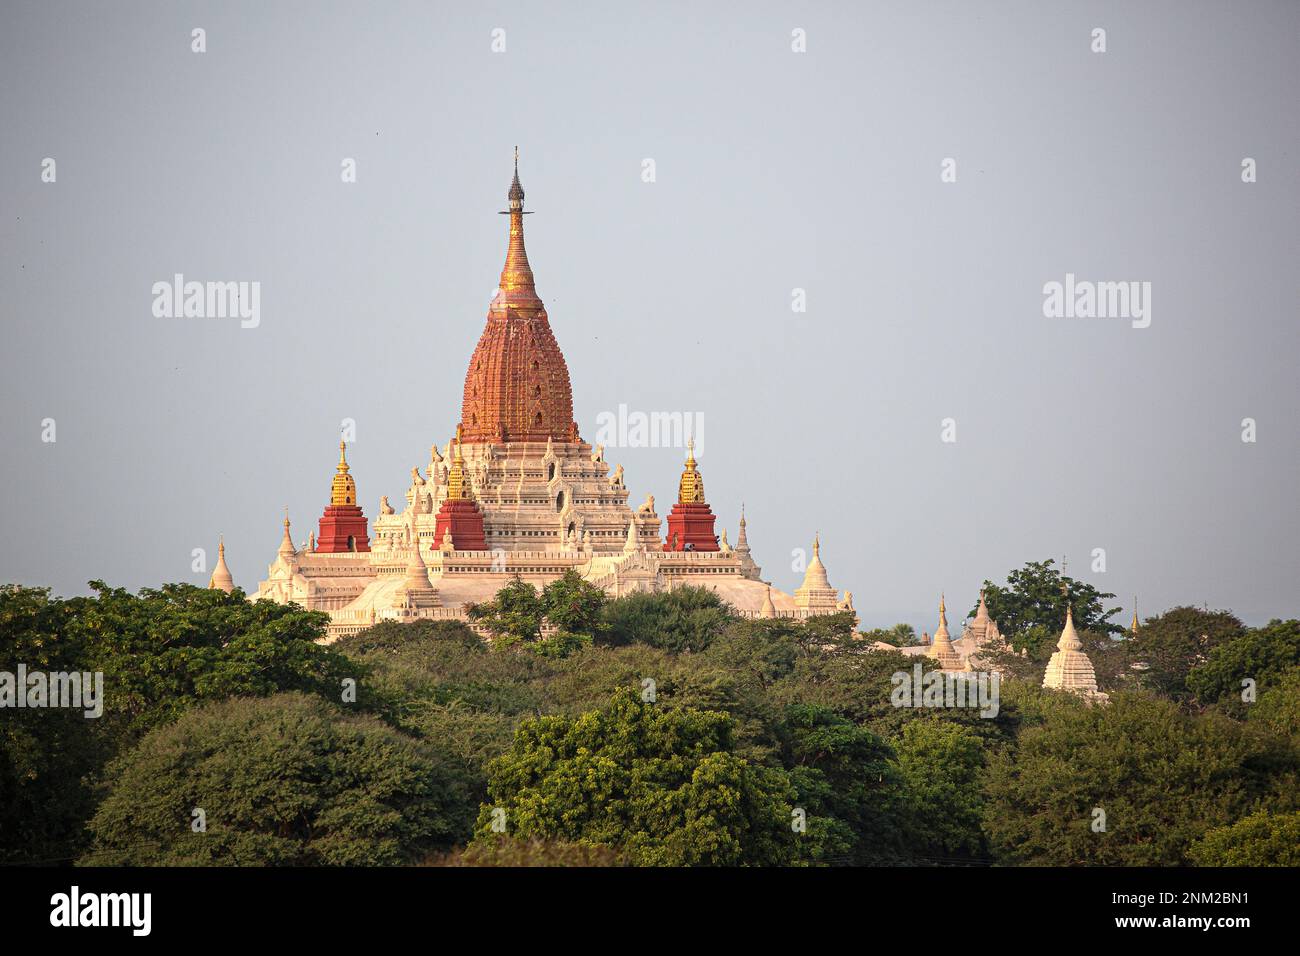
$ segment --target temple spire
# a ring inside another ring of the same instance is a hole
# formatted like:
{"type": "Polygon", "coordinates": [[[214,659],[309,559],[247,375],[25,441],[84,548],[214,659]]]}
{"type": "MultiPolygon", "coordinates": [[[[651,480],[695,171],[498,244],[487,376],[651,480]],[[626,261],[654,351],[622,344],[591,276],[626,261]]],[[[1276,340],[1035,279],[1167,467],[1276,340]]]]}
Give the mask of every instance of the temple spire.
{"type": "Polygon", "coordinates": [[[1106,695],[1099,692],[1093,665],[1082,648],[1082,644],[1073,621],[1072,604],[1067,603],[1067,617],[1057,647],[1046,667],[1042,684],[1044,688],[1072,691],[1092,700],[1106,701],[1106,695]]]}
{"type": "Polygon", "coordinates": [[[1072,616],[1072,603],[1067,603],[1067,615],[1065,624],[1057,646],[1060,651],[1079,651],[1082,647],[1082,643],[1078,635],[1072,616]]]}
{"type": "Polygon", "coordinates": [[[693,437],[687,439],[688,455],[679,484],[679,503],[705,503],[705,498],[702,477],[698,470],[697,463],[694,456],[694,444],[693,437]]]}
{"type": "Polygon", "coordinates": [[[1130,635],[1135,635],[1138,633],[1139,625],[1137,606],[1137,598],[1135,594],[1134,600],[1133,613],[1130,630],[1130,635]]]}
{"type": "Polygon", "coordinates": [[[349,466],[346,459],[346,442],[341,440],[339,444],[340,456],[336,469],[336,474],[333,478],[331,488],[331,505],[352,505],[356,503],[356,490],[355,481],[349,473],[349,466]]]}
{"type": "Polygon", "coordinates": [[[278,552],[281,556],[290,557],[296,554],[297,550],[292,541],[290,533],[290,520],[288,514],[288,510],[286,505],[285,510],[285,516],[283,522],[283,536],[278,552]]]}
{"type": "Polygon", "coordinates": [[[931,640],[931,647],[927,656],[936,661],[944,671],[955,671],[965,669],[965,663],[952,645],[946,617],[946,602],[945,597],[942,593],[939,608],[939,624],[931,640]]]}
{"type": "Polygon", "coordinates": [[[532,307],[540,307],[540,301],[536,294],[534,277],[528,260],[524,242],[523,223],[525,193],[521,184],[518,171],[518,148],[516,145],[514,174],[508,194],[508,209],[501,213],[510,216],[508,251],[501,275],[499,285],[505,305],[526,305],[532,307]]]}
{"type": "Polygon", "coordinates": [[[455,451],[452,465],[449,471],[447,498],[452,499],[467,499],[472,497],[466,478],[461,444],[462,438],[462,427],[458,425],[455,443],[455,451]]]}
{"type": "Polygon", "coordinates": [[[210,577],[208,588],[221,590],[230,594],[234,589],[233,579],[226,563],[224,543],[224,539],[222,535],[219,539],[219,554],[218,561],[210,577]]]}

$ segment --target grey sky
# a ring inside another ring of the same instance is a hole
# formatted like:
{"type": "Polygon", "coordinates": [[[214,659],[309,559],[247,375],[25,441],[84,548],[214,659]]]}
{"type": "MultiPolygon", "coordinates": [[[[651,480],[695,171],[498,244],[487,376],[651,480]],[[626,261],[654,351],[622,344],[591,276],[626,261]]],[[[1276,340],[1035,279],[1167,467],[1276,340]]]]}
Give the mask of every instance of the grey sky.
{"type": "MultiPolygon", "coordinates": [[[[369,517],[456,427],[465,370],[505,253],[504,201],[516,142],[527,196],[529,255],[573,380],[577,420],[589,440],[601,410],[694,411],[706,416],[705,492],[733,538],[742,499],[765,577],[793,589],[792,553],[820,529],[832,584],[852,590],[866,628],[902,620],[932,630],[940,590],[959,619],[986,577],[998,580],[1027,560],[1068,555],[1070,572],[1151,613],[1180,602],[1231,608],[1252,623],[1297,613],[1297,252],[1300,4],[1280,3],[610,4],[6,3],[0,11],[0,384],[5,493],[0,578],[79,592],[96,576],[132,589],[173,579],[205,583],[189,556],[224,532],[235,582],[253,590],[274,555],[286,503],[301,541],[326,505],[341,418],[358,421],[351,463],[369,517]],[[260,281],[261,327],[241,330],[237,320],[154,318],[150,287],[179,271],[189,279],[260,281]],[[1044,318],[1042,286],[1070,272],[1082,279],[1151,281],[1152,321],[1044,318]],[[358,183],[340,183],[342,158],[357,159],[358,183]],[[1258,183],[1241,183],[1242,157],[1258,161],[1258,183]],[[191,53],[191,28],[207,30],[207,53],[191,53]],[[1108,52],[1090,52],[1092,28],[1106,28],[1108,52]],[[943,158],[957,159],[958,182],[940,183],[943,158]],[[42,158],[57,160],[57,183],[41,183],[42,158]],[[943,418],[957,419],[957,442],[939,441],[943,418]],[[790,52],[792,29],[807,30],[807,53],[790,52]],[[1258,421],[1258,442],[1240,441],[1244,417],[1258,421]],[[807,313],[791,312],[793,288],[807,289],[807,313]],[[1096,547],[1106,548],[1108,572],[1089,571],[1096,547]],[[57,443],[40,441],[45,417],[57,420],[57,443]],[[641,182],[642,159],[655,159],[657,182],[641,182]],[[490,51],[495,27],[506,29],[506,53],[490,51]]],[[[672,501],[683,455],[679,449],[613,449],[634,500],[672,501]]]]}

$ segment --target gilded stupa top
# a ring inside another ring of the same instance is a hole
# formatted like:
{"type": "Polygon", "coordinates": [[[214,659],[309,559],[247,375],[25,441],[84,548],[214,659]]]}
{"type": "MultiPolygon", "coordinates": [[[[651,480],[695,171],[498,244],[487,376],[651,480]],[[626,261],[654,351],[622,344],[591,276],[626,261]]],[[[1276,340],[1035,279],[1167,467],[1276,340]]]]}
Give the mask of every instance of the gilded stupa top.
{"type": "Polygon", "coordinates": [[[354,505],[356,501],[356,488],[354,479],[350,474],[345,452],[346,442],[340,440],[340,459],[337,466],[336,474],[332,480],[331,493],[331,505],[354,505]]]}
{"type": "Polygon", "coordinates": [[[679,503],[705,503],[703,480],[693,454],[694,446],[692,437],[688,441],[688,457],[685,463],[685,467],[679,483],[679,503]]]}
{"type": "Polygon", "coordinates": [[[455,442],[455,451],[453,461],[448,473],[448,498],[453,500],[468,499],[472,497],[470,486],[466,476],[461,444],[463,429],[458,426],[455,442]]]}

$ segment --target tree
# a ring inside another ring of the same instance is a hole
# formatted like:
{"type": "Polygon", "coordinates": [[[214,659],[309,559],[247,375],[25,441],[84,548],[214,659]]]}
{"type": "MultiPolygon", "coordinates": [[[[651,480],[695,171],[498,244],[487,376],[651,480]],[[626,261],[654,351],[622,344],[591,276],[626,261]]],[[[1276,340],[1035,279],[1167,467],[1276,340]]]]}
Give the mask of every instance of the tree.
{"type": "Polygon", "coordinates": [[[987,762],[984,828],[992,845],[1005,862],[1056,865],[1185,865],[1190,846],[1213,827],[1231,824],[1270,790],[1274,774],[1294,772],[1296,756],[1280,752],[1273,741],[1220,714],[1188,715],[1171,702],[1133,692],[1116,695],[1108,706],[1091,706],[1064,693],[1051,693],[1032,721],[1021,727],[1015,748],[996,749],[987,762]]]}
{"type": "Polygon", "coordinates": [[[630,689],[615,694],[608,708],[574,718],[551,716],[526,719],[519,726],[511,750],[490,765],[489,802],[480,809],[475,842],[494,840],[503,831],[513,838],[557,840],[624,849],[641,865],[721,865],[789,863],[795,856],[790,784],[783,770],[753,766],[732,752],[732,722],[727,715],[684,708],[664,709],[643,701],[630,689]]]}
{"type": "Polygon", "coordinates": [[[914,628],[908,623],[899,623],[890,628],[877,628],[862,632],[862,637],[865,641],[886,643],[897,647],[910,646],[919,643],[914,628]]]}
{"type": "Polygon", "coordinates": [[[501,647],[522,643],[534,643],[540,640],[545,613],[540,596],[535,587],[516,576],[512,582],[499,590],[491,601],[468,605],[467,614],[471,620],[481,623],[494,637],[494,646],[501,647]]]}
{"type": "Polygon", "coordinates": [[[1300,664],[1300,620],[1281,621],[1274,619],[1266,627],[1253,629],[1214,648],[1205,661],[1192,669],[1187,678],[1187,687],[1203,704],[1238,699],[1243,691],[1243,680],[1253,680],[1260,689],[1267,683],[1280,678],[1287,671],[1300,664]]]}
{"type": "Polygon", "coordinates": [[[90,823],[95,845],[82,862],[92,865],[380,865],[414,862],[465,837],[474,813],[465,786],[450,763],[437,749],[415,740],[369,716],[345,713],[340,707],[296,692],[264,698],[235,700],[199,706],[169,726],[156,729],[110,766],[111,790],[90,823]]]}
{"type": "Polygon", "coordinates": [[[1099,592],[1090,585],[1060,574],[1052,559],[1040,562],[1027,562],[1023,568],[1008,572],[1006,588],[986,580],[984,584],[985,600],[990,616],[997,621],[1001,632],[1017,650],[1027,647],[1033,655],[1051,634],[1053,643],[1063,629],[1068,605],[1072,606],[1076,628],[1121,635],[1124,629],[1109,620],[1120,608],[1104,609],[1103,602],[1114,598],[1115,594],[1099,592]]]}
{"type": "Polygon", "coordinates": [[[890,760],[893,755],[889,745],[874,733],[829,710],[812,705],[796,704],[787,707],[778,731],[782,742],[783,760],[795,790],[795,805],[806,814],[806,832],[799,841],[801,856],[812,863],[869,864],[903,859],[906,855],[904,835],[895,809],[899,801],[900,780],[890,760]]]}
{"type": "Polygon", "coordinates": [[[173,721],[197,702],[239,696],[260,696],[295,689],[339,701],[345,679],[361,680],[365,670],[332,648],[316,643],[325,633],[328,615],[268,601],[248,602],[239,590],[231,594],[184,584],[167,584],[158,589],[142,589],[137,596],[92,580],[97,597],[69,599],[70,625],[85,644],[84,668],[104,672],[107,716],[124,719],[133,734],[173,721]]]}
{"type": "Polygon", "coordinates": [[[1268,681],[1260,689],[1257,702],[1248,709],[1248,720],[1281,736],[1288,737],[1300,744],[1300,667],[1291,669],[1268,681]]]}
{"type": "Polygon", "coordinates": [[[1128,641],[1130,659],[1142,665],[1138,678],[1139,685],[1180,700],[1188,695],[1186,680],[1191,670],[1205,661],[1215,647],[1241,636],[1246,629],[1240,620],[1228,611],[1207,611],[1188,606],[1174,608],[1147,620],[1139,629],[1137,635],[1128,641]]]}
{"type": "MultiPolygon", "coordinates": [[[[174,584],[133,594],[93,581],[94,596],[57,600],[45,589],[0,587],[0,661],[25,664],[29,671],[102,673],[103,716],[86,720],[81,711],[47,708],[7,713],[0,725],[0,858],[57,860],[75,856],[84,845],[84,827],[95,808],[94,780],[109,759],[135,743],[146,731],[173,721],[197,702],[295,689],[339,700],[345,678],[361,679],[365,670],[335,651],[314,642],[323,635],[326,615],[264,601],[249,603],[243,595],[174,584]]],[[[357,705],[370,704],[363,692],[357,705]]]]}
{"type": "MultiPolygon", "coordinates": [[[[84,823],[94,811],[95,799],[87,780],[112,754],[112,741],[100,720],[85,718],[84,710],[63,708],[5,709],[0,717],[0,862],[53,862],[75,857],[84,838],[84,823]]],[[[16,675],[18,664],[25,664],[29,672],[84,672],[85,647],[80,633],[70,627],[67,604],[50,598],[48,589],[0,586],[0,668],[16,675]]]]}
{"type": "Polygon", "coordinates": [[[428,865],[447,867],[618,867],[631,865],[626,854],[613,849],[563,841],[524,840],[500,837],[490,840],[475,842],[466,847],[432,859],[428,865]]]}
{"type": "Polygon", "coordinates": [[[979,737],[961,725],[936,719],[917,719],[905,725],[895,746],[897,767],[904,795],[909,846],[920,855],[931,857],[983,857],[985,849],[981,826],[982,799],[980,789],[980,775],[984,765],[983,745],[979,737]]]}
{"type": "Polygon", "coordinates": [[[1231,825],[1210,830],[1191,850],[1192,861],[1199,866],[1257,867],[1262,866],[1300,866],[1300,811],[1280,814],[1262,810],[1231,825]]]}
{"type": "Polygon", "coordinates": [[[559,578],[547,584],[541,592],[517,576],[510,584],[499,590],[491,601],[470,605],[467,612],[470,619],[482,623],[494,637],[494,645],[503,648],[521,644],[545,656],[564,657],[589,644],[606,628],[600,616],[606,599],[604,591],[583,579],[571,568],[559,578]],[[544,633],[543,624],[548,622],[552,629],[551,633],[544,633]]]}
{"type": "Polygon", "coordinates": [[[735,617],[729,606],[711,589],[696,587],[683,587],[659,593],[637,592],[608,602],[603,613],[608,630],[600,641],[615,645],[640,643],[677,652],[702,652],[735,617]]]}

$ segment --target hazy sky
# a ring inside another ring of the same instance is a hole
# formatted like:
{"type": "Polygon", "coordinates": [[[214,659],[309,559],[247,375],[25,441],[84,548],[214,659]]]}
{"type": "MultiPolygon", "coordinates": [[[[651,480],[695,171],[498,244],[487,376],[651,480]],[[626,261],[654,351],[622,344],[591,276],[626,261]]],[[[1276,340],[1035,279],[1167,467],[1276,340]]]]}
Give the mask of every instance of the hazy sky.
{"type": "MultiPolygon", "coordinates": [[[[0,9],[0,283],[3,498],[0,578],[81,593],[93,577],[133,589],[176,579],[206,584],[190,557],[224,532],[235,582],[253,591],[275,554],[285,504],[303,540],[327,503],[341,418],[358,423],[350,460],[369,517],[383,494],[399,502],[410,474],[456,427],[465,372],[503,261],[512,148],[520,145],[530,260],[572,376],[577,422],[591,440],[599,413],[618,409],[704,414],[706,495],[733,539],[742,500],[763,574],[785,590],[799,583],[790,556],[820,530],[832,584],[852,590],[865,628],[904,620],[932,631],[940,590],[959,619],[985,580],[1032,560],[1068,556],[1070,572],[1150,614],[1181,602],[1231,608],[1252,624],[1296,613],[1300,563],[1297,284],[1300,3],[670,3],[5,3],[0,9]],[[151,287],[173,277],[261,283],[260,321],[154,317],[151,287]],[[1149,328],[1118,318],[1045,318],[1043,286],[1073,273],[1081,280],[1151,282],[1149,328]],[[205,29],[207,52],[191,52],[191,29],[205,29]],[[356,159],[357,183],[341,182],[343,159],[356,159]],[[1091,572],[1093,548],[1106,549],[1106,573],[1091,572]],[[1244,157],[1256,160],[1258,182],[1242,183],[1244,157]],[[941,162],[956,159],[957,182],[941,182],[941,162]],[[941,442],[942,419],[956,419],[956,442],[941,442]],[[1242,442],[1242,419],[1256,419],[1257,442],[1242,442]],[[806,289],[807,312],[792,311],[793,289],[806,289]],[[1091,52],[1096,27],[1106,29],[1106,53],[1091,52]],[[793,30],[806,30],[806,53],[791,51],[793,30]],[[55,159],[56,182],[41,181],[44,158],[55,159]],[[56,421],[56,442],[41,441],[45,418],[56,421]]],[[[608,449],[624,465],[632,499],[674,500],[681,449],[608,449]]]]}

